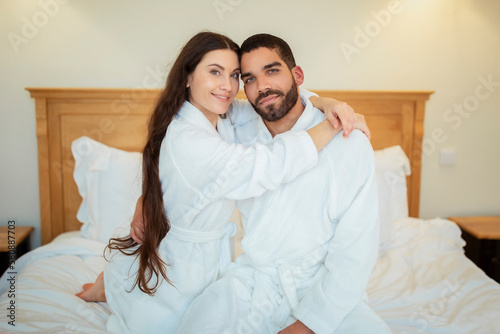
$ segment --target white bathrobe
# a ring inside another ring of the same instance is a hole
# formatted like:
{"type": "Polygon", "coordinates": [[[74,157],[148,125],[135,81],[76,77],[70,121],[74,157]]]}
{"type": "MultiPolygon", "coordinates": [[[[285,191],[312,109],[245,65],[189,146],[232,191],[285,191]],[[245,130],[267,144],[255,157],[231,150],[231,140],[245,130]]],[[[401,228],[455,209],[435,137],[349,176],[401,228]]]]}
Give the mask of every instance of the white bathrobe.
{"type": "MultiPolygon", "coordinates": [[[[218,278],[230,262],[229,238],[234,232],[234,224],[227,225],[235,207],[235,200],[258,196],[268,190],[276,189],[279,185],[290,181],[314,166],[318,156],[314,143],[305,131],[298,131],[277,137],[267,145],[258,143],[249,148],[234,143],[234,130],[229,118],[225,120],[219,118],[216,130],[201,112],[186,101],[169,127],[161,147],[159,166],[165,210],[172,227],[160,245],[159,251],[167,266],[167,275],[174,286],[163,281],[153,297],[140,291],[137,287],[129,293],[135,281],[138,264],[134,256],[125,256],[116,251],[106,255],[112,262],[107,262],[104,275],[107,301],[113,312],[107,324],[108,331],[115,333],[174,333],[181,321],[184,313],[192,299],[218,278]]],[[[246,108],[252,110],[248,102],[236,101],[233,110],[234,114],[246,108]]],[[[129,235],[130,222],[116,232],[116,236],[129,235]]]]}
{"type": "MultiPolygon", "coordinates": [[[[390,333],[389,327],[367,306],[365,289],[377,257],[379,232],[377,192],[375,183],[373,150],[365,135],[356,129],[347,140],[339,134],[319,153],[318,165],[293,181],[282,185],[279,189],[267,191],[258,197],[236,202],[242,216],[244,235],[242,242],[243,255],[230,265],[224,277],[207,288],[191,305],[178,332],[183,334],[200,333],[275,333],[298,319],[316,333],[390,333]]],[[[235,128],[238,142],[250,145],[256,141],[271,143],[272,138],[261,117],[254,117],[253,121],[235,128]]],[[[309,129],[324,119],[324,115],[307,101],[306,108],[292,130],[309,129]]]]}

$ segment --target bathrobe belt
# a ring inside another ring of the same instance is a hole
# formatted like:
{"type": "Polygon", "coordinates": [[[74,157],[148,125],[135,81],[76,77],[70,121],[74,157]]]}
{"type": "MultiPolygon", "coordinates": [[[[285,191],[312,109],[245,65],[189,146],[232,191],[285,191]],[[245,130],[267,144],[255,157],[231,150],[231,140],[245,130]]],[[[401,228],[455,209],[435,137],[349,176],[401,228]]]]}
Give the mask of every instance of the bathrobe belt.
{"type": "MultiPolygon", "coordinates": [[[[252,265],[261,273],[270,278],[274,283],[278,285],[282,296],[282,300],[277,302],[277,307],[271,320],[276,326],[281,327],[285,324],[289,317],[295,310],[299,304],[297,292],[297,283],[304,281],[309,281],[308,286],[322,267],[322,259],[317,257],[317,254],[314,252],[311,257],[306,257],[299,263],[285,263],[274,266],[262,266],[252,265]]],[[[263,277],[256,279],[263,284],[263,277]]]]}
{"type": "Polygon", "coordinates": [[[214,241],[221,239],[221,245],[219,261],[219,275],[222,275],[226,271],[227,267],[231,261],[231,247],[230,238],[236,234],[237,229],[235,223],[230,222],[223,228],[218,230],[202,231],[185,229],[172,225],[168,233],[173,237],[180,240],[193,243],[202,243],[214,241]]]}

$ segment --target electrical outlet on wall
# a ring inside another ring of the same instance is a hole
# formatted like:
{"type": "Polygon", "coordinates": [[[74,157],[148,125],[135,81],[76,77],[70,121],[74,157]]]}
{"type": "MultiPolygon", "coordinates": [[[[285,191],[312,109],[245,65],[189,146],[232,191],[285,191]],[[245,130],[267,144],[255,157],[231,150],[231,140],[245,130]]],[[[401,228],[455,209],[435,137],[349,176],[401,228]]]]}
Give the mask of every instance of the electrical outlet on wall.
{"type": "Polygon", "coordinates": [[[454,148],[447,148],[445,149],[441,149],[440,152],[440,165],[443,166],[454,166],[456,162],[456,149],[454,148]]]}

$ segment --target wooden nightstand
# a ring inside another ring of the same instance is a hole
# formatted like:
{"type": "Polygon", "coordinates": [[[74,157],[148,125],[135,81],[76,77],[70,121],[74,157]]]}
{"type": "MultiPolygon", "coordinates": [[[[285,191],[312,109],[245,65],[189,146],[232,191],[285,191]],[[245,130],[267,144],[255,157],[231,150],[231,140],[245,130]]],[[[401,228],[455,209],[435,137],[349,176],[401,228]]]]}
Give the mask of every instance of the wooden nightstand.
{"type": "Polygon", "coordinates": [[[8,251],[11,251],[13,244],[15,248],[15,257],[16,259],[30,250],[30,236],[35,227],[29,226],[18,226],[12,227],[2,226],[0,229],[0,273],[2,273],[8,268],[9,264],[12,260],[13,253],[8,251]],[[9,249],[9,245],[11,246],[9,249]]]}
{"type": "Polygon", "coordinates": [[[466,241],[465,252],[466,256],[470,259],[489,276],[500,283],[500,216],[477,216],[475,217],[450,217],[449,219],[455,222],[462,229],[462,238],[466,241]]]}

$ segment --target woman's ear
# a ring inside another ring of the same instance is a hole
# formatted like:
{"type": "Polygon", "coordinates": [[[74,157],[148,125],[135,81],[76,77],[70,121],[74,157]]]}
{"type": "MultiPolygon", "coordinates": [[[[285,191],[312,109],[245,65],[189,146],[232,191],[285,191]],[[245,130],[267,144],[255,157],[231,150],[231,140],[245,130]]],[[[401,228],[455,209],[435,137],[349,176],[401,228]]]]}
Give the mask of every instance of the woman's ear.
{"type": "Polygon", "coordinates": [[[298,86],[300,86],[304,81],[304,73],[301,67],[297,65],[298,66],[293,67],[291,71],[297,85],[298,86]]]}

